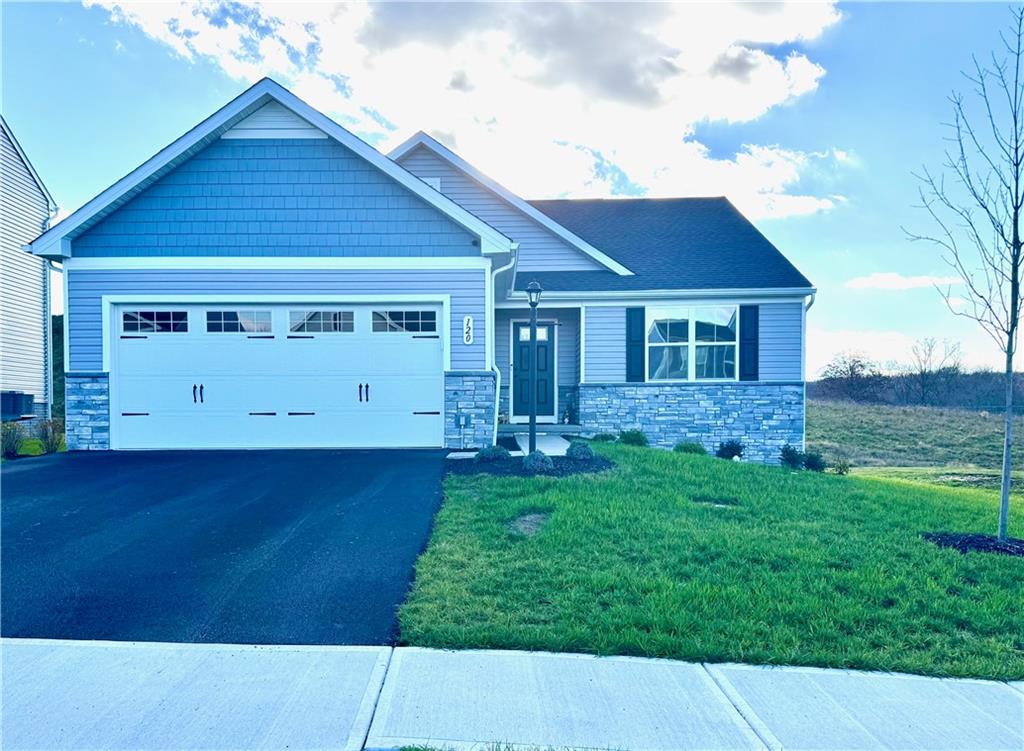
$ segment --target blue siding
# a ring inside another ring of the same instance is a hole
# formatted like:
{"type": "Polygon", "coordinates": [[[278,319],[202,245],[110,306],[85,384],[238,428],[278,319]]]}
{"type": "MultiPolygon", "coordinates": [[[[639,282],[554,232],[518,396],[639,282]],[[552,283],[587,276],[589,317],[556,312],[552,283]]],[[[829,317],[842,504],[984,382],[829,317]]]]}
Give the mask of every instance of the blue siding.
{"type": "Polygon", "coordinates": [[[75,257],[114,256],[472,256],[481,253],[471,234],[374,167],[334,140],[286,139],[220,139],[188,160],[74,240],[71,251],[75,257]]]}
{"type": "Polygon", "coordinates": [[[291,270],[77,270],[67,270],[68,280],[69,369],[75,371],[99,371],[102,367],[102,295],[247,294],[261,295],[314,294],[380,294],[384,299],[389,294],[449,294],[451,298],[451,367],[456,370],[477,370],[485,368],[485,296],[486,272],[481,270],[291,270]],[[462,344],[461,324],[464,315],[472,315],[477,324],[473,345],[462,344]]]}
{"type": "Polygon", "coordinates": [[[626,381],[625,363],[626,307],[585,307],[585,322],[584,354],[585,362],[584,377],[586,383],[612,382],[619,383],[626,381]]]}
{"type": "Polygon", "coordinates": [[[510,238],[520,243],[518,271],[587,270],[601,270],[605,268],[589,257],[522,213],[485,187],[428,150],[420,146],[399,160],[401,165],[421,178],[440,178],[441,192],[510,238]]]}
{"type": "Polygon", "coordinates": [[[801,381],[803,376],[802,371],[803,348],[802,344],[803,302],[760,304],[759,341],[759,379],[766,381],[801,381]]]}
{"type": "MultiPolygon", "coordinates": [[[[579,382],[579,310],[574,308],[552,309],[541,309],[537,310],[539,320],[557,320],[557,387],[577,386],[579,382]]],[[[499,309],[495,313],[495,363],[501,374],[502,402],[503,408],[507,409],[510,378],[511,320],[529,320],[529,310],[499,309]]]]}

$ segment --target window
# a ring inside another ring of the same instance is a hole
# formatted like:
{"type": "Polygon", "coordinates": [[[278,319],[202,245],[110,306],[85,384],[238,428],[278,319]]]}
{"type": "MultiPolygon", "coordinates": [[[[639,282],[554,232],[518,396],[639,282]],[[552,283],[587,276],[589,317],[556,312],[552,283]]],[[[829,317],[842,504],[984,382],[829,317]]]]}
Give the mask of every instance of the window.
{"type": "Polygon", "coordinates": [[[648,308],[647,313],[647,377],[649,381],[670,380],[734,380],[736,376],[738,307],[734,306],[717,306],[690,308],[648,308]]]}
{"type": "MultiPolygon", "coordinates": [[[[547,341],[549,329],[547,325],[539,325],[537,328],[536,340],[539,342],[547,341]]],[[[519,340],[522,342],[530,342],[530,328],[527,324],[519,328],[519,340]]]]}
{"type": "Polygon", "coordinates": [[[289,312],[290,318],[290,331],[294,333],[350,333],[354,331],[354,315],[352,311],[322,310],[293,310],[289,312]]]}
{"type": "Polygon", "coordinates": [[[265,333],[271,331],[271,312],[267,310],[212,310],[206,312],[206,329],[208,333],[265,333]]]}
{"type": "Polygon", "coordinates": [[[122,328],[123,332],[140,333],[186,333],[188,329],[187,311],[124,311],[122,315],[122,328]]]}
{"type": "Polygon", "coordinates": [[[372,315],[372,332],[387,332],[432,333],[437,331],[436,324],[436,312],[432,311],[374,311],[372,315]]]}

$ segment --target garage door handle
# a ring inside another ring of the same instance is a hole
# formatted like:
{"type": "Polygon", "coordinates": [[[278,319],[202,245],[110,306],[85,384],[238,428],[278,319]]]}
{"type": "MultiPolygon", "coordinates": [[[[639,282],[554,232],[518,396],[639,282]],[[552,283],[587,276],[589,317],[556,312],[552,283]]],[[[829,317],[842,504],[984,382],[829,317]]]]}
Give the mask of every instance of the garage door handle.
{"type": "Polygon", "coordinates": [[[196,403],[197,401],[197,388],[196,384],[193,384],[193,402],[196,403]]]}
{"type": "Polygon", "coordinates": [[[370,400],[370,384],[366,383],[366,401],[369,402],[370,400]]]}
{"type": "Polygon", "coordinates": [[[359,401],[362,402],[363,400],[363,385],[364,384],[360,383],[358,389],[359,387],[359,401]]]}
{"type": "Polygon", "coordinates": [[[204,388],[203,384],[200,384],[199,389],[200,404],[204,402],[204,398],[203,394],[204,388]]]}

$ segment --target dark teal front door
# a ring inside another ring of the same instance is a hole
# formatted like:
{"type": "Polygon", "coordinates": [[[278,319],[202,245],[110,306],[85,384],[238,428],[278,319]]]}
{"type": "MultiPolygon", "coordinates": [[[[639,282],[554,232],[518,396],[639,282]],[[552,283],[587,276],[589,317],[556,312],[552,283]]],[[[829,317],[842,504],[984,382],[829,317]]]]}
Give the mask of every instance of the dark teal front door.
{"type": "MultiPolygon", "coordinates": [[[[550,323],[539,323],[537,327],[537,417],[550,421],[555,415],[556,381],[555,376],[555,326],[550,323]]],[[[512,417],[528,417],[530,412],[530,327],[528,323],[514,323],[512,333],[513,339],[512,386],[512,417]]]]}

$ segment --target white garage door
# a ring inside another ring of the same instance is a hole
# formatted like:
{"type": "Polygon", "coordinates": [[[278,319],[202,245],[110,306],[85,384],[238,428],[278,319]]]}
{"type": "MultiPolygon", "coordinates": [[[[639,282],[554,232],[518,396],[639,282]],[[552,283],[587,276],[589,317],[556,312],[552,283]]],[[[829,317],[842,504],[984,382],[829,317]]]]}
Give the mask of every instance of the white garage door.
{"type": "Polygon", "coordinates": [[[113,448],[427,447],[443,445],[443,350],[441,309],[434,305],[243,305],[130,305],[114,308],[111,411],[113,448]]]}

